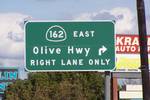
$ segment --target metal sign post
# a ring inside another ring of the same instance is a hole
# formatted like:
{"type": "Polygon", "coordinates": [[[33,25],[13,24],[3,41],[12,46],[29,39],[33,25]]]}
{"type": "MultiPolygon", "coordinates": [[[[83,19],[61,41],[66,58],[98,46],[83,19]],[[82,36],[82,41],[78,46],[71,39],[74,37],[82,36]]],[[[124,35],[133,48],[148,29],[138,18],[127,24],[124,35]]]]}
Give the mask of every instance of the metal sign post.
{"type": "Polygon", "coordinates": [[[111,100],[111,72],[107,71],[105,73],[105,100],[111,100]]]}

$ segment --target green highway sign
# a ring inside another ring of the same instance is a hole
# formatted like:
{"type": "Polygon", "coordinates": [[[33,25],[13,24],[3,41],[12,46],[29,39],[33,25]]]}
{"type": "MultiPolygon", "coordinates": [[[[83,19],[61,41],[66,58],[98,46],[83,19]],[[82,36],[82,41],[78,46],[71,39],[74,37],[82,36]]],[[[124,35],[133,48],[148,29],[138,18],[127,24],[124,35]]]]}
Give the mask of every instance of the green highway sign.
{"type": "Polygon", "coordinates": [[[30,71],[110,71],[114,69],[115,65],[115,44],[114,27],[114,23],[111,21],[71,21],[53,22],[31,21],[30,21],[25,24],[25,46],[26,44],[25,51],[25,65],[27,70],[30,71]]]}

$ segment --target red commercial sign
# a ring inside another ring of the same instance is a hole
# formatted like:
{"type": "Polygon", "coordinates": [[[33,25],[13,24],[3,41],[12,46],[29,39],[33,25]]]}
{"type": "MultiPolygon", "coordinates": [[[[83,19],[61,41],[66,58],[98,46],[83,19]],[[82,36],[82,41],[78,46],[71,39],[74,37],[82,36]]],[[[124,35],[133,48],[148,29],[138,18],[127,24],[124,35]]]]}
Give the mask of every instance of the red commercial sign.
{"type": "MultiPolygon", "coordinates": [[[[123,35],[117,34],[116,37],[116,50],[117,54],[136,54],[140,53],[139,40],[139,36],[137,35],[123,35]]],[[[150,53],[150,36],[148,36],[147,38],[148,42],[147,40],[148,46],[148,53],[150,53]]]]}

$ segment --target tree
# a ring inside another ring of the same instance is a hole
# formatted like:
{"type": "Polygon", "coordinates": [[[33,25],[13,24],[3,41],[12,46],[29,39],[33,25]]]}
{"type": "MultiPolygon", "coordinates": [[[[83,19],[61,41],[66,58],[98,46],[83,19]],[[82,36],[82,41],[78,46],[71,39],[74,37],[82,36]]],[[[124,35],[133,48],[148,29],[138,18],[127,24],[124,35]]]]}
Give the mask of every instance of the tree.
{"type": "Polygon", "coordinates": [[[9,85],[5,93],[5,99],[8,100],[103,100],[104,98],[104,77],[100,73],[94,72],[86,72],[82,73],[80,72],[76,73],[74,72],[70,73],[68,72],[62,73],[58,73],[54,72],[56,73],[29,73],[28,80],[18,80],[13,84],[9,85]]]}

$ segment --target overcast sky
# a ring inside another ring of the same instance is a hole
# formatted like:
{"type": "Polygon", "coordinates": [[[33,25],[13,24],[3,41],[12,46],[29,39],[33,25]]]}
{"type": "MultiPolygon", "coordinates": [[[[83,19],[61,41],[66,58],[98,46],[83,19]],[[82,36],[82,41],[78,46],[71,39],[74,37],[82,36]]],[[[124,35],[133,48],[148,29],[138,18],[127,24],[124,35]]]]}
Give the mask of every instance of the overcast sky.
{"type": "Polygon", "coordinates": [[[136,13],[135,10],[135,0],[1,0],[0,3],[0,12],[4,13],[9,12],[7,13],[14,12],[15,12],[32,16],[32,17],[40,19],[47,19],[51,20],[56,19],[69,19],[74,16],[79,15],[86,12],[90,13],[94,12],[98,12],[101,10],[109,10],[113,8],[120,7],[126,7],[130,9],[131,11],[136,13]]]}
{"type": "MultiPolygon", "coordinates": [[[[0,65],[3,66],[24,66],[23,60],[24,54],[24,38],[23,27],[23,23],[25,19],[47,20],[104,20],[102,19],[109,20],[115,20],[116,22],[116,33],[119,34],[136,34],[138,33],[137,28],[137,23],[136,0],[0,0],[0,53],[0,65]]],[[[149,0],[145,0],[146,4],[146,13],[148,24],[149,28],[150,26],[150,22],[149,24],[150,18],[150,5],[149,7],[150,2],[149,0]]],[[[149,29],[147,33],[150,33],[149,29]]]]}

